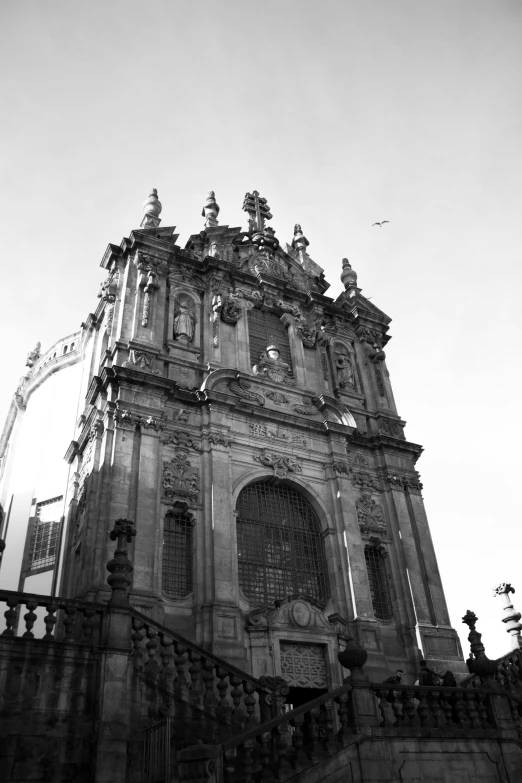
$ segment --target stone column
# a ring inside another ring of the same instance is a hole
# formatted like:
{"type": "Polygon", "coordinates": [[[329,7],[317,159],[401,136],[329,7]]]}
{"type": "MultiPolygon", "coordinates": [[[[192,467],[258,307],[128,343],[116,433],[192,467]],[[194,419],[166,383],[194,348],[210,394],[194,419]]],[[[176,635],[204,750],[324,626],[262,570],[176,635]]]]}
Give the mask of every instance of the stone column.
{"type": "Polygon", "coordinates": [[[522,647],[522,640],[521,636],[522,626],[520,622],[521,617],[521,613],[515,610],[510,599],[510,593],[515,593],[515,590],[510,583],[502,583],[495,587],[493,591],[495,596],[502,597],[504,616],[501,621],[506,624],[506,630],[511,636],[511,649],[518,649],[522,647]]]}

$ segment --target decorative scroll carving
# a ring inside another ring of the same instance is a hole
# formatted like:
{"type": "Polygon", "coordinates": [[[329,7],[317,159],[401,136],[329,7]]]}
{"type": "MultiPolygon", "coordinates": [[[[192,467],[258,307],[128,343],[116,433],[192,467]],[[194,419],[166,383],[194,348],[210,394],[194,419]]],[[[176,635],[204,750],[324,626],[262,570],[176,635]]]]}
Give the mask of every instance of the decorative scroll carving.
{"type": "Polygon", "coordinates": [[[326,463],[326,465],[332,468],[336,473],[349,475],[351,471],[350,465],[346,462],[342,460],[334,460],[330,463],[326,463]]]}
{"type": "Polygon", "coordinates": [[[274,475],[280,478],[286,478],[289,472],[300,473],[302,472],[302,466],[295,458],[289,455],[281,455],[264,449],[262,453],[254,456],[254,460],[268,467],[272,467],[274,471],[274,475]]]}
{"type": "Polygon", "coordinates": [[[250,390],[252,385],[244,379],[238,377],[238,378],[230,383],[229,388],[232,393],[246,401],[259,404],[260,406],[264,406],[265,402],[264,397],[260,394],[258,394],[250,390]]]}
{"type": "Polygon", "coordinates": [[[116,426],[129,429],[134,429],[138,426],[142,427],[155,429],[156,431],[164,429],[165,424],[163,420],[157,418],[152,416],[144,416],[126,409],[121,409],[119,408],[114,411],[113,418],[116,426]]]}
{"type": "Polygon", "coordinates": [[[323,374],[323,376],[324,380],[328,381],[329,379],[328,365],[328,361],[326,353],[323,351],[321,351],[321,363],[323,374]]]}
{"type": "Polygon", "coordinates": [[[166,434],[162,441],[164,445],[174,444],[176,446],[194,450],[199,453],[203,450],[199,442],[190,433],[179,430],[172,432],[166,434]]]}
{"type": "Polygon", "coordinates": [[[265,397],[269,398],[273,403],[277,405],[281,405],[290,403],[290,399],[285,395],[279,392],[273,391],[265,392],[265,397]]]}
{"type": "Polygon", "coordinates": [[[393,473],[394,474],[387,473],[385,476],[385,480],[390,484],[393,489],[398,489],[402,490],[407,489],[415,494],[420,493],[423,488],[423,486],[418,477],[418,475],[414,476],[410,476],[393,473]]]}
{"type": "Polygon", "coordinates": [[[160,375],[160,371],[154,369],[156,356],[154,354],[140,349],[131,349],[129,361],[124,362],[123,366],[132,368],[143,372],[147,372],[156,375],[160,375]]]}
{"type": "Polygon", "coordinates": [[[369,494],[363,494],[356,502],[356,511],[361,532],[364,534],[376,533],[381,536],[387,536],[387,528],[383,510],[381,506],[374,501],[369,494]]]}
{"type": "Polygon", "coordinates": [[[220,445],[228,449],[233,443],[233,439],[229,438],[226,434],[221,431],[216,430],[211,432],[208,437],[209,443],[216,445],[220,445]]]}
{"type": "Polygon", "coordinates": [[[302,397],[304,404],[300,405],[292,405],[292,410],[301,415],[308,416],[315,415],[319,413],[318,409],[312,404],[312,400],[306,397],[302,397]]]}
{"type": "Polygon", "coordinates": [[[361,340],[365,345],[369,358],[374,362],[382,362],[385,358],[385,353],[383,349],[383,337],[382,333],[374,329],[371,329],[367,327],[363,327],[359,334],[361,340]]]}
{"type": "Polygon", "coordinates": [[[284,429],[280,429],[277,425],[267,424],[260,424],[262,423],[250,423],[250,434],[256,437],[263,438],[272,439],[305,448],[307,447],[307,442],[305,438],[299,434],[284,429]]]}
{"type": "Polygon", "coordinates": [[[296,379],[292,376],[290,366],[279,358],[280,352],[276,345],[271,345],[262,353],[260,363],[254,366],[253,371],[255,375],[261,376],[265,376],[274,382],[279,383],[283,383],[289,386],[296,386],[296,379]]]}
{"type": "Polygon", "coordinates": [[[180,497],[184,497],[192,501],[197,501],[199,493],[199,468],[192,466],[187,457],[188,452],[185,450],[180,450],[172,459],[170,462],[163,464],[163,470],[162,487],[167,498],[180,497]]]}
{"type": "Polygon", "coordinates": [[[238,301],[231,294],[224,300],[221,312],[221,317],[224,322],[230,324],[236,324],[242,315],[242,308],[238,301]]]}
{"type": "MultiPolygon", "coordinates": [[[[362,455],[358,454],[356,454],[353,459],[354,464],[357,465],[362,466],[366,466],[367,462],[366,458],[362,455]]],[[[348,449],[348,444],[347,446],[347,451],[348,449]]]]}

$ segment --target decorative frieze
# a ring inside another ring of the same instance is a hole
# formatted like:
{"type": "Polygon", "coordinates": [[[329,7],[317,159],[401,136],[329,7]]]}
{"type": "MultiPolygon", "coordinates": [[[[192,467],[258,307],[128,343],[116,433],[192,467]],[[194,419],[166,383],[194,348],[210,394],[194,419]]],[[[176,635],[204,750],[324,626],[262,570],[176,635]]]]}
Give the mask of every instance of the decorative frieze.
{"type": "Polygon", "coordinates": [[[289,473],[302,473],[302,466],[292,455],[282,455],[264,449],[260,454],[254,455],[254,460],[265,466],[273,468],[275,476],[279,478],[286,478],[289,473]]]}
{"type": "Polygon", "coordinates": [[[279,392],[273,391],[265,392],[265,397],[271,400],[275,404],[279,406],[290,403],[290,399],[285,395],[279,392]]]}
{"type": "Polygon", "coordinates": [[[176,453],[170,462],[164,462],[163,469],[162,485],[164,493],[167,498],[173,498],[177,497],[186,498],[191,501],[197,501],[199,496],[200,484],[199,468],[193,466],[187,457],[188,451],[183,449],[176,453]]]}
{"type": "Polygon", "coordinates": [[[134,429],[138,426],[146,429],[151,428],[157,431],[165,428],[165,422],[160,418],[144,415],[125,409],[118,408],[114,411],[113,416],[114,422],[116,427],[127,429],[134,429]]]}
{"type": "Polygon", "coordinates": [[[376,479],[373,478],[369,473],[364,471],[360,472],[355,472],[355,470],[352,474],[352,481],[355,486],[357,486],[363,490],[379,490],[379,485],[376,479]]]}
{"type": "Polygon", "coordinates": [[[319,414],[318,410],[313,404],[311,398],[302,397],[303,404],[295,404],[291,406],[293,411],[301,415],[307,416],[311,416],[319,414]]]}
{"type": "Polygon", "coordinates": [[[416,494],[421,492],[423,486],[419,479],[418,474],[414,475],[415,476],[386,472],[384,475],[385,480],[389,483],[392,489],[398,489],[402,490],[407,489],[411,492],[416,494]]]}
{"type": "Polygon", "coordinates": [[[341,460],[334,460],[331,462],[326,464],[326,466],[331,467],[336,473],[341,474],[349,475],[351,471],[351,468],[348,462],[341,460]]]}
{"type": "Polygon", "coordinates": [[[387,537],[387,528],[383,508],[368,494],[362,494],[356,501],[356,511],[359,525],[361,532],[365,535],[373,534],[377,533],[380,536],[387,537]]]}
{"type": "Polygon", "coordinates": [[[307,448],[307,441],[302,435],[278,427],[277,425],[252,422],[250,424],[250,433],[253,437],[271,439],[300,447],[307,448]]]}

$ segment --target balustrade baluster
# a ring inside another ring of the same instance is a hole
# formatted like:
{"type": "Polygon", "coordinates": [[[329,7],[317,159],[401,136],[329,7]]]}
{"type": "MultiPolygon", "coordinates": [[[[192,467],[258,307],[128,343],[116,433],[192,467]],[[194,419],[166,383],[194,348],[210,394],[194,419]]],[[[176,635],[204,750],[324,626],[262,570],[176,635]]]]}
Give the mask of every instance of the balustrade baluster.
{"type": "Polygon", "coordinates": [[[455,721],[460,728],[469,728],[469,722],[466,711],[466,707],[463,698],[463,690],[459,689],[456,693],[454,706],[455,714],[455,721]]]}
{"type": "Polygon", "coordinates": [[[297,767],[307,763],[308,759],[304,749],[304,737],[302,729],[305,719],[304,715],[302,714],[294,717],[291,722],[295,729],[292,738],[292,742],[294,750],[294,765],[297,767]]]}
{"type": "Polygon", "coordinates": [[[431,711],[434,727],[439,728],[444,728],[446,724],[445,716],[441,706],[441,692],[437,690],[433,690],[429,695],[429,706],[431,711]]]}
{"type": "MultiPolygon", "coordinates": [[[[349,712],[347,704],[350,695],[347,693],[342,693],[334,700],[338,705],[337,712],[340,725],[338,736],[341,742],[349,735],[350,731],[348,723],[348,716],[349,712]]],[[[377,693],[381,693],[378,690],[377,693]]]]}
{"type": "Polygon", "coordinates": [[[233,703],[232,716],[235,723],[244,722],[244,714],[241,708],[242,689],[239,687],[242,683],[242,679],[236,675],[231,675],[229,679],[232,689],[230,693],[233,703]]]}
{"type": "Polygon", "coordinates": [[[261,780],[275,781],[273,772],[274,770],[274,764],[272,744],[272,736],[271,732],[263,732],[260,736],[260,751],[261,773],[261,780]]]}
{"type": "Polygon", "coordinates": [[[380,714],[382,719],[380,725],[383,728],[386,724],[386,717],[385,700],[386,690],[381,689],[377,687],[374,691],[375,696],[378,700],[378,706],[380,714]]]}
{"type": "Polygon", "coordinates": [[[278,759],[277,768],[277,779],[281,779],[285,772],[291,769],[290,754],[291,744],[291,740],[289,732],[289,723],[283,723],[278,725],[275,730],[275,745],[277,752],[278,759]]]}
{"type": "Polygon", "coordinates": [[[83,623],[82,621],[83,638],[82,640],[88,643],[93,643],[93,635],[95,624],[94,618],[96,614],[96,609],[91,607],[86,607],[81,610],[83,614],[84,618],[83,623]]]}
{"type": "Polygon", "coordinates": [[[24,615],[26,630],[22,636],[22,638],[28,638],[33,639],[34,635],[32,629],[37,618],[37,614],[33,611],[38,607],[38,601],[33,599],[28,599],[26,602],[26,606],[29,611],[24,615]]]}
{"type": "Polygon", "coordinates": [[[322,740],[323,747],[326,752],[331,751],[332,742],[334,735],[334,703],[331,699],[324,703],[323,722],[323,728],[324,732],[322,740]]]}
{"type": "MultiPolygon", "coordinates": [[[[243,681],[242,685],[245,695],[244,699],[244,703],[247,714],[247,725],[250,725],[255,722],[254,714],[255,710],[256,700],[253,694],[256,690],[255,685],[247,681],[243,681]]],[[[261,700],[261,695],[259,697],[261,700]]]]}
{"type": "Polygon", "coordinates": [[[219,694],[219,697],[217,707],[217,711],[226,718],[229,717],[232,709],[228,698],[227,697],[227,693],[229,686],[225,680],[228,678],[228,672],[224,669],[218,666],[216,670],[218,681],[216,686],[219,694]]]}
{"type": "Polygon", "coordinates": [[[134,653],[133,655],[135,664],[138,669],[143,669],[143,660],[144,654],[142,644],[145,636],[144,627],[144,623],[140,620],[136,618],[132,618],[132,625],[133,631],[131,638],[133,643],[134,653]]]}
{"type": "Polygon", "coordinates": [[[411,690],[403,691],[403,703],[405,718],[405,722],[408,727],[415,727],[420,725],[420,719],[417,712],[417,708],[415,702],[415,691],[411,690]]]}
{"type": "Polygon", "coordinates": [[[177,676],[176,675],[175,685],[175,691],[181,694],[186,694],[188,690],[188,685],[185,674],[185,668],[186,660],[185,656],[187,651],[187,646],[180,642],[174,641],[175,656],[174,660],[177,676]]]}
{"type": "Polygon", "coordinates": [[[475,694],[474,689],[465,689],[465,696],[467,704],[467,714],[471,729],[481,728],[481,724],[478,711],[476,707],[475,694]]]}
{"type": "Polygon", "coordinates": [[[242,780],[245,783],[253,783],[254,778],[252,776],[254,765],[252,754],[252,752],[255,746],[255,740],[247,740],[241,745],[243,774],[242,780]]]}
{"type": "Polygon", "coordinates": [[[420,718],[421,723],[421,727],[432,727],[434,722],[431,713],[428,702],[428,693],[425,691],[418,691],[417,697],[419,700],[419,705],[418,710],[420,718]]]}
{"type": "Polygon", "coordinates": [[[44,617],[44,621],[46,632],[43,638],[43,640],[51,641],[55,639],[54,634],[54,628],[57,622],[57,617],[56,619],[55,614],[59,608],[57,604],[53,603],[45,604],[45,608],[48,614],[44,617]]]}
{"type": "Polygon", "coordinates": [[[305,714],[305,725],[306,751],[311,759],[316,760],[320,754],[319,735],[319,717],[320,711],[318,707],[314,707],[305,714]]]}
{"type": "Polygon", "coordinates": [[[216,702],[213,688],[214,686],[214,672],[215,664],[209,659],[205,658],[203,661],[202,677],[205,690],[203,697],[203,702],[205,706],[212,707],[216,702]]]}
{"type": "Polygon", "coordinates": [[[73,604],[66,604],[64,610],[65,615],[63,619],[64,633],[63,641],[68,642],[72,641],[73,634],[75,629],[76,619],[78,607],[73,604]]]}
{"type": "Polygon", "coordinates": [[[191,680],[191,684],[189,689],[191,694],[196,697],[200,695],[201,688],[200,685],[200,676],[202,667],[200,655],[194,651],[189,649],[188,653],[188,657],[191,664],[188,669],[191,680]]]}
{"type": "Polygon", "coordinates": [[[388,695],[387,701],[391,703],[391,705],[394,717],[394,727],[399,727],[403,724],[404,718],[403,712],[402,703],[399,697],[399,693],[395,690],[391,690],[388,695]]]}
{"type": "Polygon", "coordinates": [[[2,633],[2,635],[11,636],[15,636],[14,625],[16,624],[17,616],[17,608],[19,604],[18,598],[9,596],[6,601],[8,608],[4,613],[6,624],[6,629],[2,633]]]}
{"type": "Polygon", "coordinates": [[[173,640],[163,633],[159,633],[160,645],[160,649],[159,651],[162,662],[162,667],[161,674],[167,688],[171,689],[174,676],[173,664],[174,656],[174,649],[173,640]]]}
{"type": "MultiPolygon", "coordinates": [[[[234,749],[229,751],[225,751],[224,756],[223,765],[224,779],[224,783],[236,783],[236,771],[237,751],[238,750],[234,749]]],[[[209,663],[206,660],[205,663],[209,663]]]]}
{"type": "Polygon", "coordinates": [[[150,673],[155,674],[159,668],[158,662],[156,659],[156,651],[159,646],[158,631],[153,625],[146,625],[146,635],[149,641],[145,644],[148,654],[148,659],[145,664],[145,669],[150,673]]]}
{"type": "Polygon", "coordinates": [[[488,716],[486,702],[487,695],[479,691],[475,690],[475,695],[477,707],[479,718],[480,726],[485,729],[489,727],[488,716]]]}

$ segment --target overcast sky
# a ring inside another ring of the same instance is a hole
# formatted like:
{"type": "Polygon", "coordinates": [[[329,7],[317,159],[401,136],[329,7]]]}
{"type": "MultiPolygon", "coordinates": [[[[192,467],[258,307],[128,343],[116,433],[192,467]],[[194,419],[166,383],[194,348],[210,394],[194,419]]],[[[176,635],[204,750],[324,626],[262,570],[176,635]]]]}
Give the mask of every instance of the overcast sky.
{"type": "Polygon", "coordinates": [[[300,222],[310,242],[309,253],[325,269],[332,297],[340,292],[341,257],[349,257],[365,295],[393,318],[387,356],[399,413],[408,422],[406,436],[427,449],[417,464],[452,618],[468,652],[461,616],[468,608],[476,611],[488,654],[498,656],[510,648],[502,623],[500,600],[492,598],[492,586],[508,580],[521,590],[513,598],[522,611],[520,464],[521,415],[520,404],[522,152],[522,6],[518,0],[359,0],[264,0],[258,3],[222,2],[4,0],[0,5],[0,46],[2,93],[0,216],[2,224],[2,372],[0,419],[5,415],[29,350],[41,339],[43,348],[75,329],[96,306],[103,250],[140,226],[142,201],[154,185],[163,204],[162,225],[177,225],[181,243],[203,227],[200,213],[207,191],[213,188],[221,207],[220,224],[246,226],[241,200],[247,190],[258,189],[268,200],[279,241],[291,241],[294,222],[300,222]],[[371,224],[385,218],[391,222],[380,230],[371,224]]]}

